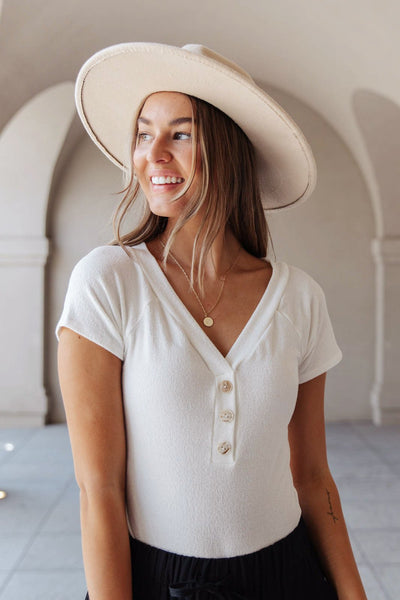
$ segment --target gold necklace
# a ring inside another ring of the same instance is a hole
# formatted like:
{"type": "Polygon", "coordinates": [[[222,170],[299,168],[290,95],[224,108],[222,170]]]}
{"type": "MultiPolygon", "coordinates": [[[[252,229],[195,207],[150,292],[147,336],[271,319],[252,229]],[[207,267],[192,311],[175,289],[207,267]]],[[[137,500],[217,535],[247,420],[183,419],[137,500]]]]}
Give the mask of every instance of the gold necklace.
{"type": "MultiPolygon", "coordinates": [[[[212,327],[214,324],[214,319],[210,315],[215,308],[218,304],[221,298],[223,291],[227,275],[231,270],[236,263],[239,257],[241,251],[241,247],[239,247],[239,250],[235,259],[230,266],[225,272],[221,278],[222,282],[218,296],[216,301],[210,310],[207,312],[200,298],[191,282],[189,277],[184,269],[175,256],[174,256],[170,250],[169,254],[184,275],[189,284],[190,288],[194,295],[197,301],[202,309],[204,315],[203,320],[203,324],[207,327],[212,327]]],[[[165,244],[160,240],[161,245],[165,250],[165,244]]]]}

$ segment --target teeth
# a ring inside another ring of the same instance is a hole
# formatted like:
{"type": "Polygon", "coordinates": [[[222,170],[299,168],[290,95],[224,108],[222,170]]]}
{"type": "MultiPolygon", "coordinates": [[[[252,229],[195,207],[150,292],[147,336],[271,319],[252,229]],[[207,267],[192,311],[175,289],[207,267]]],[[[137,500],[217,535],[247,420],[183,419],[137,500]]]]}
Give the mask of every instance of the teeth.
{"type": "Polygon", "coordinates": [[[172,176],[172,177],[168,176],[166,177],[162,176],[156,177],[158,176],[155,176],[151,177],[151,182],[154,184],[158,185],[181,183],[184,181],[183,178],[179,177],[172,176]]]}

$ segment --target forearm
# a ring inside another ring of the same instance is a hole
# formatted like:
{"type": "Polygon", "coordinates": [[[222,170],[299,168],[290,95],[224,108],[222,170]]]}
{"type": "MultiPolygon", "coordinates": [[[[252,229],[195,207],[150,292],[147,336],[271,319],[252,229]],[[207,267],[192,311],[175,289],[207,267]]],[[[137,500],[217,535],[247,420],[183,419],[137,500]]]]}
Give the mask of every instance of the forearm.
{"type": "Polygon", "coordinates": [[[83,555],[85,571],[90,600],[132,600],[131,566],[129,540],[124,499],[121,493],[111,488],[88,492],[81,491],[81,522],[83,555]]]}
{"type": "Polygon", "coordinates": [[[300,503],[304,519],[327,574],[336,587],[339,600],[366,600],[366,595],[358,571],[351,547],[338,493],[336,486],[331,476],[327,475],[326,477],[297,488],[300,503]]]}

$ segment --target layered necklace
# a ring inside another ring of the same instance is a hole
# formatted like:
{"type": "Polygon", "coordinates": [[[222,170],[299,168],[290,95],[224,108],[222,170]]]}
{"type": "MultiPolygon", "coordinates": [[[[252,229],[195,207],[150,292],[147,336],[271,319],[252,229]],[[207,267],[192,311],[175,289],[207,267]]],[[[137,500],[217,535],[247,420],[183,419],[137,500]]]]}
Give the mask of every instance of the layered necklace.
{"type": "MultiPolygon", "coordinates": [[[[237,262],[241,251],[241,247],[240,246],[236,257],[228,269],[224,273],[221,278],[221,285],[216,302],[207,312],[189,277],[185,270],[170,250],[169,255],[183,274],[188,282],[191,290],[203,312],[203,317],[202,321],[205,327],[212,327],[214,324],[214,319],[210,315],[214,310],[218,304],[222,296],[225,284],[226,278],[228,274],[232,269],[237,262]]],[[[161,245],[165,250],[165,244],[160,240],[161,245]]]]}

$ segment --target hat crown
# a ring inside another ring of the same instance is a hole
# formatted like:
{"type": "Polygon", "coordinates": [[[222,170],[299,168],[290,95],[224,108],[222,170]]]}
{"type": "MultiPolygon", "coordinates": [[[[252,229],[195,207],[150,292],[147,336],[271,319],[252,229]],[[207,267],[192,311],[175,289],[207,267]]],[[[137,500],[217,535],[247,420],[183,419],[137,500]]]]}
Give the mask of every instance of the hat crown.
{"type": "Polygon", "coordinates": [[[207,47],[203,45],[199,44],[187,44],[182,47],[182,49],[192,53],[212,60],[231,69],[254,84],[252,77],[243,69],[237,64],[207,47]]]}

